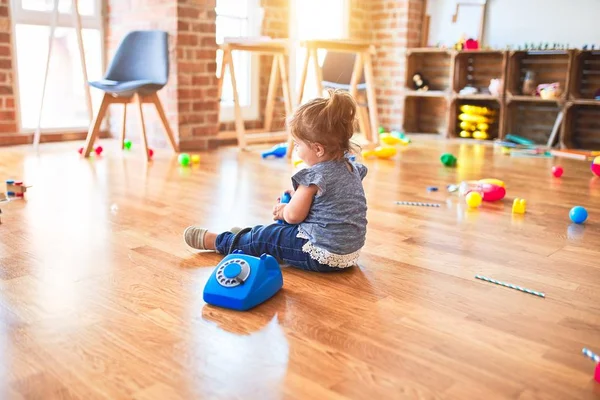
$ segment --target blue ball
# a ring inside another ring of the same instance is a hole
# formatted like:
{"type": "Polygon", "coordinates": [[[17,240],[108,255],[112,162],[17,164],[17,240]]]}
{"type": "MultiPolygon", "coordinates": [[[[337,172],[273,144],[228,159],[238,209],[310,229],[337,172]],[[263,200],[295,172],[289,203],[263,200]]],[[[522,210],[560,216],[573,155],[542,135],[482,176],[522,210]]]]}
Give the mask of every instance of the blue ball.
{"type": "Polygon", "coordinates": [[[580,224],[586,221],[588,214],[587,210],[584,207],[578,206],[571,208],[569,215],[570,219],[576,224],[580,224]]]}

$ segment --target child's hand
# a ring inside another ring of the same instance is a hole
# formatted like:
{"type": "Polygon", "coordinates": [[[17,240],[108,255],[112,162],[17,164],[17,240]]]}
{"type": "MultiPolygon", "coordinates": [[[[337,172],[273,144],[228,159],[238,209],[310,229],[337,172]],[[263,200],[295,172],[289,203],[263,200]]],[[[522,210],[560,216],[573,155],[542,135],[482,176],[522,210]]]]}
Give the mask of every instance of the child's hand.
{"type": "Polygon", "coordinates": [[[273,220],[284,220],[283,213],[285,208],[287,204],[278,204],[273,207],[273,220]]]}
{"type": "MultiPolygon", "coordinates": [[[[283,193],[288,193],[290,196],[291,197],[294,195],[295,191],[291,189],[287,190],[283,193]]],[[[281,196],[279,196],[276,201],[278,202],[276,203],[280,203],[281,201],[281,196]]]]}

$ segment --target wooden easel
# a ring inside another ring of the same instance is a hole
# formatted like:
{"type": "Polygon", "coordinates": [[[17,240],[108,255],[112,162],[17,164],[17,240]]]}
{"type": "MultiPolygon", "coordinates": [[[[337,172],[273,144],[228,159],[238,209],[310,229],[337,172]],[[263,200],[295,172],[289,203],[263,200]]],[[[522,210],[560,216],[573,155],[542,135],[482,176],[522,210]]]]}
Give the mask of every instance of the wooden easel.
{"type": "Polygon", "coordinates": [[[228,138],[237,137],[239,148],[245,149],[249,143],[288,140],[288,155],[291,156],[291,137],[287,131],[281,132],[271,132],[276,94],[281,79],[286,118],[292,114],[292,105],[286,58],[288,50],[288,41],[284,39],[246,39],[236,38],[227,40],[219,47],[222,51],[222,57],[218,85],[218,96],[220,100],[222,93],[223,81],[226,69],[228,66],[233,90],[235,119],[235,131],[223,131],[218,134],[218,138],[228,138]],[[244,121],[238,94],[232,52],[234,51],[246,51],[261,54],[272,54],[273,58],[265,110],[265,119],[263,129],[245,130],[244,121]]]}
{"type": "MultiPolygon", "coordinates": [[[[88,83],[88,79],[84,49],[82,35],[81,17],[79,11],[78,4],[78,0],[72,0],[72,4],[71,13],[78,43],[84,86],[89,117],[91,122],[93,115],[93,109],[90,90],[88,83]]],[[[34,136],[33,144],[35,149],[38,149],[41,138],[41,122],[46,90],[49,67],[53,46],[53,41],[59,14],[58,4],[60,0],[54,0],[52,19],[49,36],[49,43],[47,59],[45,69],[38,119],[38,124],[34,136]]]]}
{"type": "Polygon", "coordinates": [[[356,100],[358,92],[357,86],[364,70],[367,96],[368,112],[363,108],[359,107],[358,117],[361,131],[365,136],[370,145],[375,146],[379,145],[379,140],[378,129],[379,125],[372,62],[372,55],[375,54],[375,48],[370,42],[364,41],[338,40],[306,40],[299,44],[307,49],[306,55],[304,61],[301,75],[297,100],[297,104],[301,104],[304,92],[309,62],[312,57],[315,71],[316,81],[316,85],[319,96],[323,94],[322,77],[322,72],[318,63],[317,50],[324,49],[329,51],[355,53],[356,55],[350,86],[350,93],[356,100]]]}

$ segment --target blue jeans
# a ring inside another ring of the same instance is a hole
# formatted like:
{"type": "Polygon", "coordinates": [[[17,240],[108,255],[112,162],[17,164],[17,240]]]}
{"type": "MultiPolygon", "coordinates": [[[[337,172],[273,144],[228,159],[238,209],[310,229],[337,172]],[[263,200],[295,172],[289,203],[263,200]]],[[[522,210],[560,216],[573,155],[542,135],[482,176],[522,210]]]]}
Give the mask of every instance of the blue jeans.
{"type": "MultiPolygon", "coordinates": [[[[298,225],[280,224],[272,224],[267,226],[259,225],[254,227],[248,232],[238,234],[237,243],[231,251],[238,249],[249,255],[259,256],[265,253],[275,257],[278,261],[307,271],[328,272],[334,272],[344,270],[344,268],[337,268],[322,264],[311,258],[309,254],[302,251],[303,245],[309,241],[297,237],[298,231],[298,225]]],[[[216,243],[216,248],[219,253],[226,255],[230,253],[230,249],[236,235],[230,232],[223,232],[217,236],[216,243]]]]}

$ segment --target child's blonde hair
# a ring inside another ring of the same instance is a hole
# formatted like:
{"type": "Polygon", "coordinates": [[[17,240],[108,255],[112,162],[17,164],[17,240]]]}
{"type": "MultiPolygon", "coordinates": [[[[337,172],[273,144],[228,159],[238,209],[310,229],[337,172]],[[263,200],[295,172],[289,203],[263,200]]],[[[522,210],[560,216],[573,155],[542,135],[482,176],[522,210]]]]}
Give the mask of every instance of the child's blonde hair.
{"type": "Polygon", "coordinates": [[[322,144],[327,155],[333,158],[342,158],[346,152],[356,151],[357,146],[351,142],[355,127],[356,103],[353,97],[347,92],[339,90],[329,90],[329,98],[316,98],[300,106],[288,121],[288,125],[294,138],[305,142],[322,144]]]}

